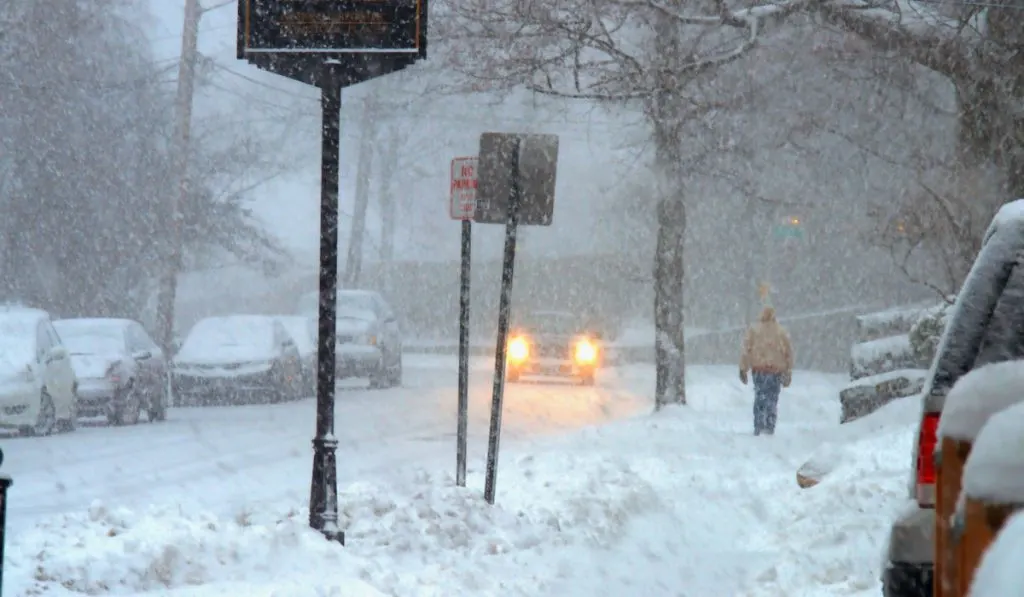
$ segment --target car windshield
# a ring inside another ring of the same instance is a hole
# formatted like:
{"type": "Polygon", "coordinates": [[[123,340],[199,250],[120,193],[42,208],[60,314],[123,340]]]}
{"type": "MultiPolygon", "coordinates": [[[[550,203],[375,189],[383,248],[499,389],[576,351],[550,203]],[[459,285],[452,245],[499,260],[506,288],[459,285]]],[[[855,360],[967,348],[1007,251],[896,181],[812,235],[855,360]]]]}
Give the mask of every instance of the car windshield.
{"type": "Polygon", "coordinates": [[[579,319],[571,314],[567,313],[531,313],[522,318],[520,326],[538,333],[542,333],[562,335],[570,335],[579,333],[583,331],[583,326],[579,319]]]}
{"type": "Polygon", "coordinates": [[[62,322],[58,321],[53,324],[69,353],[76,355],[89,355],[119,353],[124,351],[125,342],[122,330],[117,327],[105,325],[82,325],[69,322],[62,322]]]}
{"type": "Polygon", "coordinates": [[[204,353],[224,349],[233,350],[241,348],[263,352],[273,352],[273,330],[270,320],[253,317],[226,317],[205,319],[197,323],[187,336],[181,350],[182,353],[200,352],[204,353]]]}

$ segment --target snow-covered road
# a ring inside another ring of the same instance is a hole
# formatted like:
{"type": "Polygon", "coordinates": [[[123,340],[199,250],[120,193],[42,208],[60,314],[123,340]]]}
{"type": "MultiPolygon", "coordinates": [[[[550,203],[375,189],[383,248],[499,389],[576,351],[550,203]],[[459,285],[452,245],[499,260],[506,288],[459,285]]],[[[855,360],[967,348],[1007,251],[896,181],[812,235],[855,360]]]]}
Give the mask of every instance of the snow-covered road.
{"type": "MultiPolygon", "coordinates": [[[[41,438],[13,438],[0,440],[5,454],[4,471],[15,479],[16,487],[11,493],[8,519],[14,531],[47,515],[85,509],[94,499],[113,500],[128,507],[142,507],[180,496],[191,497],[206,509],[226,513],[238,510],[236,500],[255,501],[278,498],[283,493],[307,495],[315,403],[313,398],[281,405],[171,409],[168,422],[127,427],[81,426],[75,433],[41,438]],[[247,491],[232,493],[224,489],[244,486],[247,491]]],[[[406,356],[405,387],[379,391],[366,389],[365,382],[342,382],[337,395],[336,422],[339,485],[376,478],[397,467],[416,466],[435,467],[448,460],[454,470],[456,400],[454,360],[449,357],[406,356]]],[[[515,445],[516,440],[582,427],[628,416],[649,408],[646,400],[617,387],[583,387],[556,382],[552,384],[507,384],[503,422],[503,446],[515,445]]],[[[487,358],[473,361],[470,395],[470,466],[479,466],[484,459],[491,394],[491,363],[487,358]]]]}

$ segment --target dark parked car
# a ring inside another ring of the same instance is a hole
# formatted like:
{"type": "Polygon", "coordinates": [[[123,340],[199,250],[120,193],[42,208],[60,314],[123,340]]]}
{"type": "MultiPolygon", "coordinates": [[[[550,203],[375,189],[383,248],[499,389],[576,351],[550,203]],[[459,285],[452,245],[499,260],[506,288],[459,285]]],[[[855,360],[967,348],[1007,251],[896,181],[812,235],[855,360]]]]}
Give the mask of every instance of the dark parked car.
{"type": "Polygon", "coordinates": [[[1002,207],[987,230],[981,249],[965,280],[950,314],[922,393],[922,413],[912,457],[907,510],[892,524],[882,579],[884,597],[930,597],[933,593],[936,518],[935,511],[937,465],[935,451],[938,441],[937,433],[947,394],[960,377],[984,364],[1024,358],[1024,200],[1017,200],[1002,207]]]}
{"type": "Polygon", "coordinates": [[[112,425],[132,425],[138,423],[142,411],[146,411],[149,421],[165,420],[169,403],[168,388],[168,366],[165,356],[140,323],[127,319],[103,318],[80,318],[53,321],[53,325],[69,352],[72,366],[77,376],[78,415],[86,417],[105,416],[112,425]]]}
{"type": "MultiPolygon", "coordinates": [[[[337,295],[336,340],[336,375],[338,379],[353,377],[369,377],[371,388],[386,388],[402,385],[402,339],[400,327],[392,309],[379,293],[368,290],[340,290],[337,295]]],[[[318,294],[314,292],[305,295],[299,300],[298,313],[314,318],[314,326],[317,315],[318,294]]]]}
{"type": "Polygon", "coordinates": [[[200,321],[190,330],[172,364],[172,378],[174,394],[180,404],[234,404],[253,401],[276,402],[301,398],[303,394],[299,353],[295,342],[276,317],[262,315],[235,315],[206,318],[200,321]]]}

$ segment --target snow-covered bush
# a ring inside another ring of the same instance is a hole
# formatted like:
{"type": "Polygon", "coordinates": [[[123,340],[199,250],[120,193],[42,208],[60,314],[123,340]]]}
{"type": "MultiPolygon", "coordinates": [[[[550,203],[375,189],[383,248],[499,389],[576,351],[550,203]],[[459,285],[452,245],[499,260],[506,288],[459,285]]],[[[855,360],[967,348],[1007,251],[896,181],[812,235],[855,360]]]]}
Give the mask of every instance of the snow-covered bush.
{"type": "Polygon", "coordinates": [[[916,321],[909,332],[909,338],[911,347],[920,367],[928,367],[935,355],[939,341],[947,323],[947,320],[951,305],[947,304],[942,304],[922,314],[921,318],[916,321]]]}

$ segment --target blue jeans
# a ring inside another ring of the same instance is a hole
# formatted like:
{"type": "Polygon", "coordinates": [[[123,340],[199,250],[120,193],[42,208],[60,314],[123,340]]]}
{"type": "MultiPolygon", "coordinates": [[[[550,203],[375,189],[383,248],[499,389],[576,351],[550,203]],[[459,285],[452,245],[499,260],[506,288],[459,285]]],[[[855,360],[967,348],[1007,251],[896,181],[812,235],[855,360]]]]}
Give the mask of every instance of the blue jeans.
{"type": "Polygon", "coordinates": [[[755,436],[762,433],[773,434],[776,426],[778,403],[781,390],[782,378],[781,374],[776,374],[753,372],[752,375],[755,392],[755,397],[753,406],[754,428],[755,436]]]}

